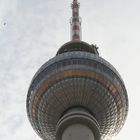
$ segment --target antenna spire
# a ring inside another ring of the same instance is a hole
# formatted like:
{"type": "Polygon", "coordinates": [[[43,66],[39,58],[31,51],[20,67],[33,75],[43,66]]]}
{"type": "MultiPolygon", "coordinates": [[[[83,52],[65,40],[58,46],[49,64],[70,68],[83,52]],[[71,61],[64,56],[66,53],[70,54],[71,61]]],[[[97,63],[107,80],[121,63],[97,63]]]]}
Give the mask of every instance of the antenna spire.
{"type": "Polygon", "coordinates": [[[72,17],[70,22],[71,26],[71,40],[81,40],[81,18],[79,16],[79,9],[80,5],[77,0],[73,0],[73,3],[71,4],[72,12],[72,17]]]}

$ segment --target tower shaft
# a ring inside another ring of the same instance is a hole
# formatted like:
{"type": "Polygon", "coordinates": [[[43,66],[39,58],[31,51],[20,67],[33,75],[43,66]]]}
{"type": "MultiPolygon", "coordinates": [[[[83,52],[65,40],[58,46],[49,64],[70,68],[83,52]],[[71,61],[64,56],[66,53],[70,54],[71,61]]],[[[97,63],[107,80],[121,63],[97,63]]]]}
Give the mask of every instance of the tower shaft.
{"type": "Polygon", "coordinates": [[[71,40],[81,40],[81,18],[79,16],[79,9],[80,5],[77,0],[73,0],[73,3],[71,4],[72,10],[72,17],[70,22],[71,26],[71,40]]]}

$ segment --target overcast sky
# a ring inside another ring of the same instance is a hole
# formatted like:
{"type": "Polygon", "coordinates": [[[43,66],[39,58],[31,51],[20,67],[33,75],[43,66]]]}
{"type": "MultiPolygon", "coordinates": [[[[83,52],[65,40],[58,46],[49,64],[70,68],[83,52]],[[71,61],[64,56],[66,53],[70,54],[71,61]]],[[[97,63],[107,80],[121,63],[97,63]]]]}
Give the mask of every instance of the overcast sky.
{"type": "MultiPolygon", "coordinates": [[[[40,66],[54,56],[61,45],[70,40],[69,19],[71,15],[71,11],[70,4],[72,0],[0,0],[0,139],[3,140],[41,140],[40,139],[33,130],[27,118],[26,111],[26,97],[29,85],[33,76],[40,66]]],[[[139,140],[140,112],[140,0],[79,0],[81,4],[80,10],[80,14],[82,18],[82,40],[92,44],[97,44],[101,56],[114,65],[121,75],[125,83],[128,92],[129,100],[129,114],[125,125],[121,131],[113,140],[139,140]]]]}

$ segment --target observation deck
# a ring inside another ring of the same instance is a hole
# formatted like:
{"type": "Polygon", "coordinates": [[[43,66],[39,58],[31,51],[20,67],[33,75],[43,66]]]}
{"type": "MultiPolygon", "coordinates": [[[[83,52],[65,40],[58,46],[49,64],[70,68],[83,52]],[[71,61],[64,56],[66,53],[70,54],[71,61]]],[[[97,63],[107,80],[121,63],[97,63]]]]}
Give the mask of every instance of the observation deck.
{"type": "Polygon", "coordinates": [[[45,140],[55,140],[56,138],[58,125],[61,119],[62,119],[66,112],[74,108],[81,108],[88,111],[89,113],[94,119],[97,124],[96,132],[97,138],[94,140],[107,139],[118,133],[125,122],[128,110],[128,99],[126,90],[123,81],[121,77],[114,67],[108,62],[99,56],[97,52],[88,44],[84,42],[78,41],[73,41],[67,43],[61,47],[58,51],[56,56],[44,64],[38,71],[35,75],[32,81],[28,92],[27,101],[27,111],[29,119],[33,127],[40,137],[45,140]]]}

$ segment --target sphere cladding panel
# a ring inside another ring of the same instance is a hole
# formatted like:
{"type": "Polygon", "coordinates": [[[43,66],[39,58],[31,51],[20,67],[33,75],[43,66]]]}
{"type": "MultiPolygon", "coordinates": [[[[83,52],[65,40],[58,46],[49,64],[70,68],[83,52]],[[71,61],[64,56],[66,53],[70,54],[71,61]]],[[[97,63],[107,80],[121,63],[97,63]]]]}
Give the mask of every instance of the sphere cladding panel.
{"type": "Polygon", "coordinates": [[[102,134],[102,139],[108,136],[114,135],[115,133],[119,131],[121,127],[124,123],[127,113],[128,107],[128,103],[126,91],[123,83],[117,71],[107,62],[103,59],[96,55],[90,53],[80,52],[74,52],[70,53],[65,53],[57,56],[42,66],[33,79],[28,93],[27,102],[27,110],[30,121],[34,129],[36,129],[40,136],[44,139],[54,139],[56,127],[58,121],[64,112],[64,111],[73,106],[82,106],[86,108],[94,115],[98,122],[100,126],[101,136],[102,134]]]}

